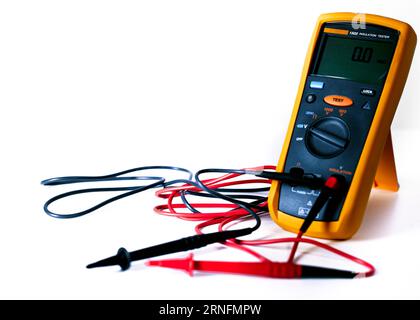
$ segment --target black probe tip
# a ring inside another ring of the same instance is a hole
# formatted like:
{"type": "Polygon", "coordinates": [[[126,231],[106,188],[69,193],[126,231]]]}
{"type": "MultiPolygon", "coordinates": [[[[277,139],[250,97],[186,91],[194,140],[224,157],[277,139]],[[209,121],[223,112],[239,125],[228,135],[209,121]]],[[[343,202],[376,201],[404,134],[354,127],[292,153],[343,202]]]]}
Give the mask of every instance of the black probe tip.
{"type": "Polygon", "coordinates": [[[120,266],[122,271],[129,269],[131,262],[130,253],[124,248],[120,248],[115,256],[110,257],[90,264],[85,267],[89,269],[100,267],[104,267],[109,266],[118,265],[120,266]]]}

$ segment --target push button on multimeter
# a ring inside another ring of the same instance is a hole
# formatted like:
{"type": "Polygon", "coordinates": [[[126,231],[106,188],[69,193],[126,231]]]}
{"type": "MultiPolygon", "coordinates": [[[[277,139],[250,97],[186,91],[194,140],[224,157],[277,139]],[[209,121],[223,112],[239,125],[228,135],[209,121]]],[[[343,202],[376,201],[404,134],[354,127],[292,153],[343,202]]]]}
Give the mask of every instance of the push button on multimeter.
{"type": "Polygon", "coordinates": [[[323,89],[324,87],[324,82],[320,81],[311,81],[310,84],[310,88],[315,89],[323,89]]]}
{"type": "Polygon", "coordinates": [[[316,95],[312,94],[308,94],[310,95],[307,95],[306,99],[305,99],[307,103],[311,103],[310,104],[315,102],[316,100],[316,95]]]}
{"type": "Polygon", "coordinates": [[[313,123],[309,128],[306,134],[305,140],[308,150],[314,155],[321,158],[331,158],[337,156],[345,150],[350,140],[350,136],[349,129],[345,122],[338,118],[332,117],[323,118],[313,123]]]}
{"type": "Polygon", "coordinates": [[[375,90],[371,89],[363,88],[365,89],[362,89],[360,93],[365,96],[369,96],[371,97],[375,96],[376,92],[375,90]]]}
{"type": "Polygon", "coordinates": [[[338,95],[331,95],[324,97],[324,102],[332,106],[339,107],[349,107],[353,105],[353,100],[347,97],[338,95]]]}

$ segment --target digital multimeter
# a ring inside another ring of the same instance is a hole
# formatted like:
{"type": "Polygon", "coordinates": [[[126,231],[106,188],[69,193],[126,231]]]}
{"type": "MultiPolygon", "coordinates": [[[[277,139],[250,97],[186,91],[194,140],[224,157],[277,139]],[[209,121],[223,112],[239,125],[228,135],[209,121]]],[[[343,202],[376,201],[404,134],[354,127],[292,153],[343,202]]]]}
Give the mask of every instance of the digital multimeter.
{"type": "MultiPolygon", "coordinates": [[[[310,236],[331,239],[345,239],[351,237],[359,228],[373,184],[394,191],[398,190],[390,133],[390,126],[406,81],[416,45],[416,34],[408,24],[396,20],[375,15],[347,13],[322,14],[318,20],[308,51],[297,96],[285,141],[277,168],[277,172],[289,172],[292,167],[300,167],[309,172],[325,178],[333,174],[339,174],[345,177],[347,186],[342,199],[323,208],[306,234],[310,236]]],[[[268,203],[271,216],[274,221],[286,230],[297,232],[320,192],[299,186],[273,181],[270,192],[268,203]]]]}

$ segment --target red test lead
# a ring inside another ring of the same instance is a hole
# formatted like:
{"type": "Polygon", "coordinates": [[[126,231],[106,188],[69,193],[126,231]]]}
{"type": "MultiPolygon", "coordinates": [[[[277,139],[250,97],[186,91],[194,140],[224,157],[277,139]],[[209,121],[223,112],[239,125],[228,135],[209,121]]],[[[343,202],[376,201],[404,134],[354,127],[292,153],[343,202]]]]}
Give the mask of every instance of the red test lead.
{"type": "Polygon", "coordinates": [[[152,266],[156,266],[174,269],[183,270],[192,276],[194,271],[230,273],[237,274],[278,278],[285,278],[289,279],[294,278],[353,278],[360,277],[362,274],[357,273],[350,271],[311,266],[307,266],[284,262],[273,262],[269,260],[258,262],[237,262],[215,261],[194,261],[193,254],[189,254],[185,259],[149,260],[145,265],[152,266]]]}

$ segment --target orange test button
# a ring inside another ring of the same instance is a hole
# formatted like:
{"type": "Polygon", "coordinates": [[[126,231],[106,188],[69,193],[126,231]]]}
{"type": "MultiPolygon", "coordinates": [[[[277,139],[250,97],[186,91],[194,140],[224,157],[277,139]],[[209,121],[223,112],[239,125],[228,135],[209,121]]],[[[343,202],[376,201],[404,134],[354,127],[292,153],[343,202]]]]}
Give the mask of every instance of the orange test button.
{"type": "Polygon", "coordinates": [[[324,102],[332,106],[339,107],[349,107],[353,105],[353,100],[347,97],[338,95],[332,95],[324,97],[324,102]]]}

